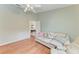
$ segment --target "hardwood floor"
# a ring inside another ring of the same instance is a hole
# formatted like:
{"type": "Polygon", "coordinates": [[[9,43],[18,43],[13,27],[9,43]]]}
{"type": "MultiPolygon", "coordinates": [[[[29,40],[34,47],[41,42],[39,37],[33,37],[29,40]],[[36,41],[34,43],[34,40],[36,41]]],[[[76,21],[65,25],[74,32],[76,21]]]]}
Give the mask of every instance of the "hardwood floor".
{"type": "Polygon", "coordinates": [[[29,39],[27,39],[13,43],[2,46],[0,46],[0,54],[49,54],[50,53],[50,49],[43,45],[39,43],[34,40],[36,38],[32,37],[29,39]]]}

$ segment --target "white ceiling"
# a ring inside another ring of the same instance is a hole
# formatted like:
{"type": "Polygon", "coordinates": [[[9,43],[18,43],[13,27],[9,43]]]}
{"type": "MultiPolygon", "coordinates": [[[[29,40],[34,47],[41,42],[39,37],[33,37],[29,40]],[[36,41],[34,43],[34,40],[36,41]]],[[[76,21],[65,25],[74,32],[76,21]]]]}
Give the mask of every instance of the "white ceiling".
{"type": "Polygon", "coordinates": [[[37,13],[42,12],[48,11],[60,8],[62,8],[67,7],[72,5],[69,4],[41,4],[41,7],[39,8],[35,8],[37,12],[37,13]]]}
{"type": "MultiPolygon", "coordinates": [[[[31,4],[32,6],[36,6],[36,7],[34,7],[35,11],[38,13],[40,12],[46,12],[46,11],[54,10],[59,8],[64,8],[65,7],[71,6],[71,4],[40,4],[40,7],[37,7],[37,5],[39,6],[39,4],[31,4]]],[[[21,6],[19,6],[25,8],[26,6],[25,4],[22,4],[22,5],[20,4],[21,6]]]]}

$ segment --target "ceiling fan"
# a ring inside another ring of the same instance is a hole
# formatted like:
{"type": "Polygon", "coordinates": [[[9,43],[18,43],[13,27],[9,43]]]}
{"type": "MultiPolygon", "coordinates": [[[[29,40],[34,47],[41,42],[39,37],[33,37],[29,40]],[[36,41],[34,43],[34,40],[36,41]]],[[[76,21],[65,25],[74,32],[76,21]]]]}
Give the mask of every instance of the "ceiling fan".
{"type": "Polygon", "coordinates": [[[24,9],[24,11],[25,13],[29,11],[30,12],[37,13],[36,9],[34,8],[40,8],[42,6],[39,4],[17,4],[15,5],[20,6],[20,8],[24,9]]]}

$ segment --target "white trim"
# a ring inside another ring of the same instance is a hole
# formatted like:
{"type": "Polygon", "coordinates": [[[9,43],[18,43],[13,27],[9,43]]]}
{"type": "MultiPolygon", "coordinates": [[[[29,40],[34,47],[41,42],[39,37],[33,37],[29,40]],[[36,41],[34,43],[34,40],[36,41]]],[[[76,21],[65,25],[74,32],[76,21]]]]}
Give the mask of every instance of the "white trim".
{"type": "Polygon", "coordinates": [[[25,40],[27,38],[23,39],[12,41],[1,43],[0,42],[0,46],[6,45],[9,44],[16,42],[23,40],[25,40]]]}
{"type": "Polygon", "coordinates": [[[10,35],[6,35],[6,37],[4,36],[0,37],[1,41],[0,42],[0,46],[12,43],[26,39],[30,38],[30,33],[25,32],[21,32],[16,34],[10,35]]]}

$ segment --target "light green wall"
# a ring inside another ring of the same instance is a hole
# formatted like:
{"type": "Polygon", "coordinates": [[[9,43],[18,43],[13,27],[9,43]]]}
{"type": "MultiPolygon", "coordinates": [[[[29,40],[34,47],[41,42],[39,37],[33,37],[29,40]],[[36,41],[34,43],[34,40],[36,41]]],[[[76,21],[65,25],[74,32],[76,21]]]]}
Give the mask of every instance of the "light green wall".
{"type": "Polygon", "coordinates": [[[79,36],[79,25],[78,27],[79,23],[79,5],[73,5],[71,6],[59,9],[53,10],[47,12],[39,13],[38,16],[38,20],[40,20],[41,24],[41,30],[45,32],[65,32],[69,34],[73,39],[78,36],[79,36]]]}
{"type": "MultiPolygon", "coordinates": [[[[20,39],[20,36],[18,36],[22,34],[23,36],[22,32],[28,32],[28,21],[31,20],[36,20],[36,15],[35,15],[31,13],[27,13],[26,15],[23,11],[24,10],[15,5],[0,5],[0,44],[6,43],[7,42],[16,41],[20,39]]],[[[25,35],[25,34],[24,33],[24,35],[25,35]]],[[[21,37],[21,39],[22,39],[22,38],[21,37]]]]}

